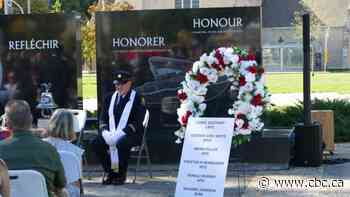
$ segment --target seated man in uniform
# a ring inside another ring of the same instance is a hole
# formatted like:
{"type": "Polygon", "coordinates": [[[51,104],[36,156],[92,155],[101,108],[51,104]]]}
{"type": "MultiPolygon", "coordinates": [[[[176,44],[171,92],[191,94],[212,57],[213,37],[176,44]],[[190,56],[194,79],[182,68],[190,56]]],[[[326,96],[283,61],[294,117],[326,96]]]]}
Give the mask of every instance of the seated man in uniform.
{"type": "Polygon", "coordinates": [[[117,71],[113,74],[115,90],[106,96],[103,103],[100,121],[100,130],[102,133],[92,142],[93,148],[107,175],[106,179],[102,179],[102,184],[109,184],[120,185],[125,183],[130,150],[133,146],[141,144],[144,129],[142,125],[146,111],[140,96],[136,91],[132,89],[132,79],[131,72],[125,69],[117,71]]]}

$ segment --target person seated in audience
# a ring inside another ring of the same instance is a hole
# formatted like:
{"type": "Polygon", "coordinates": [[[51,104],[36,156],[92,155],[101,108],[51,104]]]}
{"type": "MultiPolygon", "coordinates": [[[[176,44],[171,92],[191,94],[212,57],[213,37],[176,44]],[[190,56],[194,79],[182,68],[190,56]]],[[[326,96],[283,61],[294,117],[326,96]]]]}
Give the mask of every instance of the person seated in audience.
{"type": "Polygon", "coordinates": [[[3,197],[10,197],[10,188],[9,179],[8,170],[6,165],[4,161],[0,159],[0,196],[3,197]]]}
{"type": "MultiPolygon", "coordinates": [[[[76,139],[76,135],[73,126],[73,114],[66,109],[57,109],[53,114],[49,120],[48,129],[47,134],[48,132],[49,137],[43,140],[48,142],[52,145],[59,151],[65,151],[73,153],[80,162],[80,166],[82,166],[82,157],[84,150],[70,142],[74,141],[76,139]]],[[[81,178],[73,183],[67,185],[67,189],[71,197],[75,196],[79,196],[82,188],[81,182],[81,178]]]]}
{"type": "Polygon", "coordinates": [[[56,149],[50,144],[41,140],[40,138],[34,136],[31,131],[33,118],[31,112],[29,104],[23,100],[10,100],[5,106],[5,114],[8,127],[13,131],[13,135],[12,139],[0,141],[0,157],[5,161],[8,166],[9,170],[35,170],[41,173],[45,178],[49,197],[57,196],[65,196],[64,187],[65,189],[66,181],[63,166],[61,162],[60,157],[56,149]]]}

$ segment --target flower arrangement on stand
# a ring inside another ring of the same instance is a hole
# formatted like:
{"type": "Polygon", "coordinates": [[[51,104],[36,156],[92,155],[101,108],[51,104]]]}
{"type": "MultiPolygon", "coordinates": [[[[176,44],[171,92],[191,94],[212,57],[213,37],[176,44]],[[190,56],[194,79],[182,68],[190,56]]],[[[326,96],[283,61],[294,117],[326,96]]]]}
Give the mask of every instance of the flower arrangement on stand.
{"type": "Polygon", "coordinates": [[[237,99],[228,110],[228,114],[234,119],[233,141],[235,145],[241,144],[249,140],[252,133],[261,131],[264,125],[261,118],[265,105],[270,102],[270,95],[265,85],[265,72],[263,67],[258,65],[256,61],[255,55],[244,50],[234,47],[226,48],[222,47],[214,50],[209,54],[203,54],[200,59],[193,64],[192,69],[187,72],[185,76],[185,80],[181,83],[182,89],[178,90],[177,96],[181,103],[177,111],[179,124],[181,124],[181,128],[174,133],[177,137],[176,143],[181,143],[185,136],[186,126],[190,117],[202,117],[206,108],[205,97],[208,91],[207,86],[217,82],[220,76],[226,75],[231,84],[231,90],[238,90],[238,94],[237,99]]]}

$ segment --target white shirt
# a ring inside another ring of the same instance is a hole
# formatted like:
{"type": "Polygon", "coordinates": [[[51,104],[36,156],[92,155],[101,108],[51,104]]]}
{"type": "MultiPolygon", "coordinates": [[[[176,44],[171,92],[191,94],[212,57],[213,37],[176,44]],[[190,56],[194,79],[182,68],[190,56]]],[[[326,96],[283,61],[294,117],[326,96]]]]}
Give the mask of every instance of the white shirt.
{"type": "Polygon", "coordinates": [[[57,151],[64,151],[71,152],[77,156],[81,161],[84,150],[68,141],[59,138],[49,137],[44,139],[43,140],[49,143],[55,147],[57,151]]]}
{"type": "MultiPolygon", "coordinates": [[[[80,161],[80,163],[81,163],[83,152],[84,154],[84,150],[68,141],[59,138],[49,137],[44,139],[43,140],[49,143],[55,147],[57,151],[65,151],[73,153],[80,161]]],[[[80,195],[80,188],[79,188],[72,184],[68,184],[66,187],[66,188],[68,191],[70,197],[79,197],[80,195]]],[[[73,177],[76,178],[78,177],[73,177]]]]}

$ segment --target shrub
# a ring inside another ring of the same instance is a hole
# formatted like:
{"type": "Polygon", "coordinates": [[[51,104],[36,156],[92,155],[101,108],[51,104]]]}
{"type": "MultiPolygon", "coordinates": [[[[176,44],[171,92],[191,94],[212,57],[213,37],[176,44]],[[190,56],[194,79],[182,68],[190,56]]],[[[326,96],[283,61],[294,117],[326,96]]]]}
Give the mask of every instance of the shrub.
{"type": "MultiPolygon", "coordinates": [[[[350,141],[350,101],[344,99],[324,100],[316,99],[312,101],[312,110],[333,110],[334,114],[335,134],[335,142],[339,142],[350,141]]],[[[304,103],[300,102],[293,106],[277,107],[271,107],[266,110],[264,117],[266,127],[292,127],[298,122],[303,122],[303,104],[304,103]]]]}

